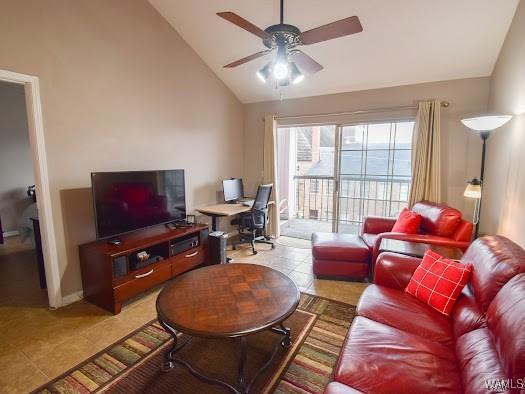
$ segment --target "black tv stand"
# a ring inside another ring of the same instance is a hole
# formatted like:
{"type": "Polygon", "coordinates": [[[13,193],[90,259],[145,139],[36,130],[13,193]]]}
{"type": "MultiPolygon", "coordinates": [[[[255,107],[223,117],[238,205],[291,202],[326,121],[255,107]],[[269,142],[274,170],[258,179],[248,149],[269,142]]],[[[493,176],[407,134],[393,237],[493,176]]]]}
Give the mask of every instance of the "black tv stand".
{"type": "Polygon", "coordinates": [[[116,246],[118,246],[122,244],[122,240],[118,237],[113,237],[107,241],[107,243],[116,246]]]}

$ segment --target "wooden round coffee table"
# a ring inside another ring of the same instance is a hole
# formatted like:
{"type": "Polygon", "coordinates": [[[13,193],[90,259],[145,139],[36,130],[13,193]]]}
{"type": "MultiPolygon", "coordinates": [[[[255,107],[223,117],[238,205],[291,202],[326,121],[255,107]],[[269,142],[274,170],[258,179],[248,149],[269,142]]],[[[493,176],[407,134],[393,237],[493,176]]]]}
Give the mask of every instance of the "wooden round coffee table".
{"type": "Polygon", "coordinates": [[[290,329],[283,326],[283,322],[295,311],[299,302],[300,293],[293,281],[279,271],[263,266],[251,264],[225,264],[211,266],[191,271],[177,278],[163,289],[159,295],[156,304],[159,322],[173,338],[173,346],[165,353],[163,370],[168,370],[179,364],[187,368],[193,375],[210,383],[219,384],[237,393],[247,393],[258,376],[269,366],[281,347],[286,348],[291,347],[290,329]],[[191,341],[192,336],[207,338],[240,338],[241,352],[239,363],[239,389],[221,380],[204,375],[196,370],[187,362],[174,355],[191,341]],[[244,367],[247,355],[246,336],[265,330],[270,330],[281,335],[282,339],[276,346],[272,355],[250,382],[246,382],[244,376],[244,367]],[[188,335],[191,339],[178,346],[177,339],[178,331],[188,335]]]}

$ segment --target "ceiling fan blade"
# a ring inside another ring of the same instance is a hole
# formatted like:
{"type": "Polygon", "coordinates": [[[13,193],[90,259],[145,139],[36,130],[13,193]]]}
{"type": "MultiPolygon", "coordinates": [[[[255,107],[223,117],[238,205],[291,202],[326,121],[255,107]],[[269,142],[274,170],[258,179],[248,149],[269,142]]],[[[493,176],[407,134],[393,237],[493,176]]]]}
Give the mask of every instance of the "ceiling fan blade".
{"type": "Polygon", "coordinates": [[[301,33],[300,36],[300,40],[303,45],[309,45],[357,33],[361,32],[363,29],[359,19],[356,15],[351,17],[347,18],[324,25],[301,33]]]}
{"type": "Polygon", "coordinates": [[[255,59],[265,55],[271,52],[271,50],[264,50],[238,60],[228,64],[223,67],[226,68],[232,68],[248,62],[255,59]]]}
{"type": "Polygon", "coordinates": [[[222,18],[253,34],[263,39],[270,39],[271,35],[250,22],[236,14],[232,12],[220,12],[216,14],[222,18]]]}
{"type": "Polygon", "coordinates": [[[313,59],[309,56],[300,50],[295,49],[291,54],[294,62],[298,65],[300,69],[305,71],[310,74],[313,74],[323,69],[323,66],[318,63],[313,59]]]}

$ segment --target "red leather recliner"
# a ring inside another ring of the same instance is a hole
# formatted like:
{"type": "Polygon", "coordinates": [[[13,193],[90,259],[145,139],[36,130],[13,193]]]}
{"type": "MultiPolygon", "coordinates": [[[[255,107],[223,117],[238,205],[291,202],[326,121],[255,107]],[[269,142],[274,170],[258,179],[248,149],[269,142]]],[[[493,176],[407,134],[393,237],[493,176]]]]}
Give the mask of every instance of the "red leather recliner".
{"type": "Polygon", "coordinates": [[[456,303],[450,318],[446,317],[403,291],[421,260],[392,253],[383,253],[378,257],[374,281],[364,292],[357,307],[356,314],[335,368],[334,381],[327,386],[325,394],[358,393],[479,393],[498,392],[525,393],[525,250],[502,236],[487,236],[473,242],[461,260],[473,264],[471,280],[456,303]],[[508,385],[508,390],[499,389],[490,390],[490,384],[508,385]]]}
{"type": "Polygon", "coordinates": [[[367,217],[364,221],[362,231],[362,238],[369,247],[372,255],[372,265],[377,257],[381,241],[384,238],[403,240],[436,245],[457,247],[464,251],[467,249],[470,244],[472,237],[473,224],[463,219],[460,211],[456,209],[442,204],[438,204],[426,201],[417,202],[411,209],[422,216],[422,220],[419,234],[410,234],[391,232],[396,220],[395,218],[373,217],[367,217]]]}

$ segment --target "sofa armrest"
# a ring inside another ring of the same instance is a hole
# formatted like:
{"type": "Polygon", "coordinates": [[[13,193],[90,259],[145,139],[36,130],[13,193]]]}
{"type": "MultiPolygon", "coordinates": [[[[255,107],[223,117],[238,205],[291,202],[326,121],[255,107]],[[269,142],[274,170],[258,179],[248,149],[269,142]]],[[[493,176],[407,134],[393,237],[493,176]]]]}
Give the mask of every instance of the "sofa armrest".
{"type": "Polygon", "coordinates": [[[374,234],[378,234],[391,231],[397,219],[395,218],[380,217],[374,216],[369,216],[364,219],[362,230],[362,233],[374,234]]]}
{"type": "Polygon", "coordinates": [[[439,246],[450,247],[456,247],[464,251],[467,249],[471,242],[457,241],[452,238],[438,236],[426,234],[407,234],[401,233],[387,232],[378,235],[380,236],[377,238],[375,248],[379,250],[381,240],[385,238],[427,244],[439,246]]]}
{"type": "Polygon", "coordinates": [[[458,226],[455,232],[452,237],[455,241],[462,242],[470,243],[472,239],[473,231],[473,225],[470,221],[462,220],[458,226]]]}
{"type": "Polygon", "coordinates": [[[379,285],[401,290],[405,288],[410,280],[414,271],[420,263],[421,259],[394,253],[389,253],[385,252],[380,254],[377,259],[375,266],[373,283],[379,285]]]}

